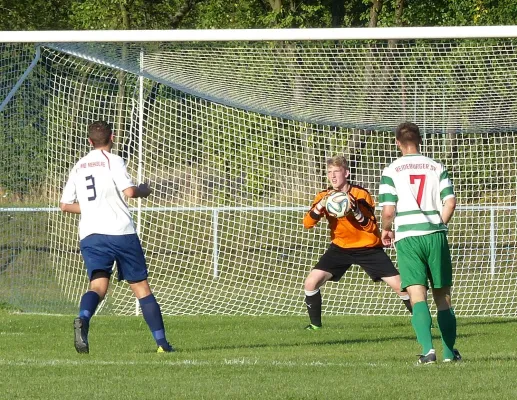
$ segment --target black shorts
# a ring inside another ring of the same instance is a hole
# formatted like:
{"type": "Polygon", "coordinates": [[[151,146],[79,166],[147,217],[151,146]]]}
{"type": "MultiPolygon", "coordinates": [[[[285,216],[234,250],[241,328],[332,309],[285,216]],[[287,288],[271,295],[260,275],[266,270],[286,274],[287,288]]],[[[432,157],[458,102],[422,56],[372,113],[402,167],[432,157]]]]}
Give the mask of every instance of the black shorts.
{"type": "Polygon", "coordinates": [[[385,277],[397,276],[399,273],[388,256],[382,248],[373,248],[345,249],[331,243],[327,251],[323,254],[314,268],[328,272],[332,274],[331,281],[339,281],[344,274],[350,267],[353,264],[359,265],[370,277],[374,281],[379,281],[385,277]]]}

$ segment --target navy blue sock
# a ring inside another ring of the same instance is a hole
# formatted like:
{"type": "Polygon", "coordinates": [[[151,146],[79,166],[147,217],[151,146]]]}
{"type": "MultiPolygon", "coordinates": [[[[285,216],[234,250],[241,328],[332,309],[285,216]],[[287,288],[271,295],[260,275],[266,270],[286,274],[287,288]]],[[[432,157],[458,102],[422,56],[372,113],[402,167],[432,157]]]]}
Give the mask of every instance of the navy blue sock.
{"type": "Polygon", "coordinates": [[[158,346],[167,346],[167,341],[165,335],[165,331],[161,312],[160,307],[155,298],[153,294],[151,294],[143,298],[139,299],[139,301],[143,316],[150,329],[153,336],[158,346]]]}
{"type": "Polygon", "coordinates": [[[100,301],[100,296],[96,292],[92,291],[88,291],[81,297],[80,306],[79,317],[87,321],[89,321],[95,312],[98,305],[100,301]]]}

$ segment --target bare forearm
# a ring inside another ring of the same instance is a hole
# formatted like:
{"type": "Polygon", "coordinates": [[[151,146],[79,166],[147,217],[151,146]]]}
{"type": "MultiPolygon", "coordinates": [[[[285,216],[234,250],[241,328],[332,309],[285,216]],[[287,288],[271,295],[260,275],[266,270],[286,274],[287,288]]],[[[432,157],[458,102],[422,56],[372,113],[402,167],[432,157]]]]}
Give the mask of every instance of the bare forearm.
{"type": "Polygon", "coordinates": [[[64,203],[60,203],[60,209],[64,212],[76,214],[80,214],[81,212],[80,206],[79,203],[75,202],[77,203],[68,204],[64,203]]]}
{"type": "Polygon", "coordinates": [[[381,216],[382,218],[382,225],[381,223],[382,230],[390,231],[392,228],[395,216],[395,207],[390,205],[388,205],[383,207],[381,216]]]}
{"type": "Polygon", "coordinates": [[[382,229],[387,231],[392,230],[393,220],[392,218],[383,218],[382,221],[382,229]]]}
{"type": "Polygon", "coordinates": [[[456,201],[455,197],[451,197],[446,200],[445,201],[442,210],[441,214],[442,220],[445,224],[448,224],[453,215],[454,212],[456,207],[456,201]]]}
{"type": "Polygon", "coordinates": [[[442,210],[442,219],[445,224],[448,224],[452,217],[454,213],[455,208],[445,205],[442,210]]]}

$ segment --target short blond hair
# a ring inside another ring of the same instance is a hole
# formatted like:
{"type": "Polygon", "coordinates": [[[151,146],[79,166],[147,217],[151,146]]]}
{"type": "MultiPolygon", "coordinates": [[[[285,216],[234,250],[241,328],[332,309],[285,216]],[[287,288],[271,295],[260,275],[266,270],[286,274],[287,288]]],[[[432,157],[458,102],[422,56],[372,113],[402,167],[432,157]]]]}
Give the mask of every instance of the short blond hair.
{"type": "Polygon", "coordinates": [[[327,167],[333,166],[342,167],[346,170],[348,167],[348,163],[346,157],[341,155],[337,155],[327,159],[327,167]]]}

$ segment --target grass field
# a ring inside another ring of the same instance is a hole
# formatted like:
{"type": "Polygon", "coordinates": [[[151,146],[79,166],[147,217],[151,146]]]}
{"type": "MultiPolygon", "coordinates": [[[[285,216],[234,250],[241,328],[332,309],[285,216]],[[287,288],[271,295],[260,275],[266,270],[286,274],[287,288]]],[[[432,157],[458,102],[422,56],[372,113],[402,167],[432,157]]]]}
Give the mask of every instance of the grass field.
{"type": "MultiPolygon", "coordinates": [[[[0,391],[2,399],[319,399],[517,399],[517,352],[515,344],[516,319],[474,318],[459,319],[459,335],[457,345],[465,359],[462,363],[416,366],[418,348],[408,317],[326,317],[324,329],[316,332],[304,331],[305,317],[215,317],[211,316],[181,317],[165,317],[170,340],[179,351],[172,354],[156,354],[154,343],[142,318],[99,316],[92,320],[89,355],[79,355],[74,351],[72,333],[72,316],[52,316],[15,314],[2,309],[0,313],[0,391]]],[[[437,351],[441,354],[437,329],[433,329],[437,351]]]]}

